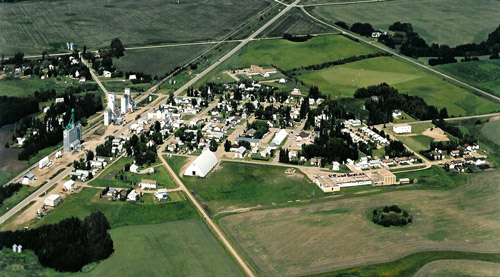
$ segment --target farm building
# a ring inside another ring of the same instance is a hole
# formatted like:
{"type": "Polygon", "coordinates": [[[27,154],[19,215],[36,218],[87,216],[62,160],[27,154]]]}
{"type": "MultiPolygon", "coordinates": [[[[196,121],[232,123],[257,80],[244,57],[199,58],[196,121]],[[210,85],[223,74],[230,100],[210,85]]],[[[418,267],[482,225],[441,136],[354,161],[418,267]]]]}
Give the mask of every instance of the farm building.
{"type": "Polygon", "coordinates": [[[157,181],[153,180],[146,179],[142,179],[139,185],[141,188],[156,189],[157,187],[157,181]]]}
{"type": "Polygon", "coordinates": [[[22,180],[22,184],[27,185],[35,180],[35,175],[31,172],[28,173],[24,176],[22,180]]]}
{"type": "Polygon", "coordinates": [[[44,200],[44,204],[48,206],[55,207],[62,201],[60,195],[56,194],[51,194],[44,200]]]}
{"type": "Polygon", "coordinates": [[[72,190],[75,186],[75,182],[72,180],[67,180],[69,181],[65,182],[63,186],[65,190],[72,190]]]}
{"type": "Polygon", "coordinates": [[[397,125],[393,126],[393,131],[398,134],[407,133],[411,133],[411,125],[397,125]]]}
{"type": "Polygon", "coordinates": [[[217,158],[214,153],[209,150],[206,150],[189,165],[184,174],[186,176],[193,176],[204,177],[215,167],[218,162],[217,158]]]}

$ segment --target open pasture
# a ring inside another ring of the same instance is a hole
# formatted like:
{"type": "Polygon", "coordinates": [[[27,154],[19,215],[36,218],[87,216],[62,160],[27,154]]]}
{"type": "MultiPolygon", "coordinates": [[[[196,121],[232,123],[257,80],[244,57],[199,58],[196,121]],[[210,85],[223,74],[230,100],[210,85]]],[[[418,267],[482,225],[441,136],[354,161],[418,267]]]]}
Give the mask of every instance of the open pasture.
{"type": "Polygon", "coordinates": [[[80,50],[84,45],[92,49],[108,47],[112,39],[116,37],[120,38],[126,47],[141,45],[148,45],[175,42],[187,42],[211,40],[216,40],[235,30],[259,12],[270,5],[270,1],[262,0],[250,0],[245,3],[245,8],[241,8],[241,1],[229,0],[215,0],[173,1],[151,0],[138,2],[129,0],[121,1],[71,0],[69,1],[27,1],[12,3],[2,3],[0,10],[0,24],[2,28],[2,35],[0,39],[0,52],[10,55],[18,51],[33,54],[39,54],[46,49],[50,52],[65,51],[65,43],[69,41],[75,43],[80,50]]]}
{"type": "Polygon", "coordinates": [[[124,72],[132,71],[133,72],[142,72],[153,76],[163,77],[165,74],[170,72],[177,67],[181,66],[193,59],[207,49],[212,45],[206,44],[204,45],[180,46],[131,50],[125,51],[125,56],[118,59],[113,59],[113,63],[116,68],[124,72]]]}
{"type": "Polygon", "coordinates": [[[498,145],[500,145],[500,119],[499,117],[495,117],[491,119],[486,123],[485,123],[483,128],[482,129],[482,134],[487,138],[493,142],[498,145]]]}
{"type": "Polygon", "coordinates": [[[209,206],[212,213],[227,212],[241,208],[252,207],[260,205],[269,205],[285,203],[288,201],[304,200],[321,197],[325,194],[302,173],[298,171],[293,175],[285,175],[286,167],[265,165],[249,164],[233,162],[222,162],[206,178],[188,177],[182,177],[183,181],[188,188],[196,193],[200,197],[202,202],[209,206]]]}
{"type": "Polygon", "coordinates": [[[500,199],[500,189],[496,183],[500,172],[489,172],[473,176],[467,184],[450,190],[416,190],[389,192],[382,194],[356,197],[297,207],[257,211],[227,216],[219,220],[220,225],[260,274],[279,275],[297,275],[310,274],[363,265],[392,261],[416,252],[443,250],[466,251],[495,253],[500,251],[499,243],[500,231],[500,208],[497,204],[500,199]],[[405,227],[384,227],[371,223],[370,214],[374,208],[395,203],[413,215],[413,223],[405,227]]]}
{"type": "Polygon", "coordinates": [[[400,93],[407,93],[411,95],[422,97],[428,104],[441,108],[446,107],[450,115],[458,116],[478,114],[486,113],[496,111],[500,109],[500,105],[489,100],[469,92],[417,67],[394,58],[388,57],[378,57],[332,67],[320,70],[309,72],[299,76],[298,78],[308,85],[313,85],[318,86],[323,93],[336,97],[352,97],[356,89],[385,82],[398,89],[400,93]]]}
{"type": "Polygon", "coordinates": [[[484,276],[482,277],[491,276],[497,276],[500,271],[500,263],[480,261],[460,260],[438,260],[427,264],[420,269],[414,276],[417,277],[423,277],[432,276],[436,277],[457,276],[484,276]]]}
{"type": "Polygon", "coordinates": [[[34,92],[43,90],[54,89],[56,90],[58,94],[63,94],[65,87],[75,86],[79,86],[80,84],[78,80],[67,78],[69,77],[63,77],[49,78],[43,80],[37,77],[32,77],[20,79],[19,78],[13,79],[0,79],[0,96],[25,97],[34,97],[34,92]]]}
{"type": "Polygon", "coordinates": [[[485,61],[462,62],[435,66],[440,70],[466,82],[493,93],[493,94],[500,95],[500,60],[487,60],[485,61]]]}
{"type": "Polygon", "coordinates": [[[494,31],[500,23],[497,12],[500,8],[500,2],[493,0],[480,0],[476,1],[458,0],[423,0],[417,1],[403,0],[372,3],[368,3],[352,5],[343,5],[321,6],[314,7],[313,13],[329,22],[343,21],[351,25],[357,22],[364,22],[371,23],[375,29],[381,28],[385,30],[396,21],[412,23],[414,29],[429,45],[433,43],[446,44],[450,46],[474,42],[478,43],[486,39],[488,34],[494,31]]]}
{"type": "Polygon", "coordinates": [[[115,252],[107,259],[99,263],[87,276],[111,276],[117,274],[131,276],[244,276],[232,258],[217,240],[203,222],[199,220],[181,220],[161,224],[149,225],[126,226],[110,230],[110,234],[114,242],[115,252]]]}

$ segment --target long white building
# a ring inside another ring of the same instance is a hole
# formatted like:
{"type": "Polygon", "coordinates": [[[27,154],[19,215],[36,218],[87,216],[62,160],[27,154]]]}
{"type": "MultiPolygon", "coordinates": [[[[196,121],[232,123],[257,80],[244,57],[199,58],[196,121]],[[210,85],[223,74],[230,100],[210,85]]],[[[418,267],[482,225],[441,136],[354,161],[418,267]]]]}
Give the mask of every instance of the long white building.
{"type": "Polygon", "coordinates": [[[200,156],[198,157],[189,165],[184,174],[186,176],[191,176],[204,177],[216,166],[218,162],[217,158],[215,154],[209,150],[204,150],[200,156]]]}

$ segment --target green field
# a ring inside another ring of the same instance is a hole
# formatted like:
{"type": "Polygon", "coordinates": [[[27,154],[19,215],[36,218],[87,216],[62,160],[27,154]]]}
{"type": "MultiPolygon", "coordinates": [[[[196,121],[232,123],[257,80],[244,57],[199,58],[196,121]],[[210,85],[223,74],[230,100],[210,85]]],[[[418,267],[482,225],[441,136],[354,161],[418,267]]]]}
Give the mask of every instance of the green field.
{"type": "Polygon", "coordinates": [[[441,65],[435,66],[440,70],[446,73],[454,76],[478,87],[493,93],[493,94],[500,95],[500,60],[488,60],[486,61],[482,61],[464,62],[441,65]]]}
{"type": "Polygon", "coordinates": [[[126,226],[110,230],[111,236],[114,242],[115,251],[109,258],[98,264],[96,268],[85,275],[92,276],[112,276],[117,274],[127,276],[243,276],[242,272],[231,257],[213,235],[203,222],[199,220],[183,220],[153,225],[146,225],[126,226]]]}
{"type": "MultiPolygon", "coordinates": [[[[180,201],[176,202],[170,201],[165,201],[160,204],[136,203],[121,201],[108,201],[99,199],[99,189],[85,188],[77,194],[68,197],[55,209],[46,217],[39,221],[36,225],[56,223],[63,219],[74,216],[82,219],[93,212],[100,211],[104,213],[113,228],[130,225],[156,224],[171,221],[187,219],[200,218],[192,204],[187,201],[180,201]]],[[[181,192],[171,192],[170,194],[183,193],[181,192]]]]}
{"type": "Polygon", "coordinates": [[[42,80],[36,77],[29,77],[31,78],[19,79],[0,79],[0,96],[33,97],[35,91],[38,91],[50,89],[55,89],[59,95],[64,94],[64,87],[76,86],[80,85],[79,81],[64,77],[50,78],[42,80]]]}
{"type": "Polygon", "coordinates": [[[446,190],[418,190],[396,191],[379,195],[366,195],[333,201],[325,201],[321,203],[287,208],[255,211],[227,216],[220,219],[219,223],[235,244],[261,275],[295,275],[319,273],[344,268],[394,261],[416,252],[448,250],[499,253],[500,249],[497,244],[500,233],[499,207],[496,203],[500,200],[500,190],[496,181],[500,173],[493,171],[476,175],[465,185],[446,190]],[[383,227],[370,222],[370,213],[375,207],[396,204],[410,212],[414,220],[412,224],[404,227],[383,227]]]}
{"type": "Polygon", "coordinates": [[[125,52],[125,56],[118,59],[113,59],[113,63],[116,68],[124,72],[132,71],[133,72],[141,72],[154,76],[162,77],[167,73],[171,72],[175,68],[183,65],[193,59],[207,49],[212,45],[207,44],[205,45],[182,46],[176,47],[168,47],[148,49],[129,50],[125,52]]]}
{"type": "Polygon", "coordinates": [[[335,30],[330,27],[324,25],[319,23],[313,19],[307,16],[303,11],[298,8],[294,8],[291,10],[259,35],[261,37],[282,37],[284,33],[296,35],[318,34],[323,33],[334,32],[335,30]]]}
{"type": "Polygon", "coordinates": [[[414,151],[418,153],[419,151],[424,150],[429,150],[430,145],[430,141],[431,142],[435,140],[431,137],[423,135],[414,135],[410,136],[396,136],[396,138],[405,144],[409,147],[414,151]]]}
{"type": "Polygon", "coordinates": [[[0,206],[0,216],[8,212],[8,210],[14,207],[15,206],[29,195],[38,189],[38,187],[29,186],[23,185],[19,191],[15,193],[10,197],[4,200],[4,201],[0,206]]]}
{"type": "Polygon", "coordinates": [[[433,105],[439,108],[446,107],[450,115],[468,115],[486,113],[496,111],[500,109],[500,105],[481,97],[475,95],[415,66],[391,57],[377,57],[315,71],[311,71],[298,77],[300,80],[309,85],[315,85],[319,87],[322,92],[335,97],[352,97],[356,89],[385,82],[395,87],[402,93],[406,93],[424,98],[427,104],[433,105]]]}
{"type": "Polygon", "coordinates": [[[230,0],[197,0],[186,2],[151,0],[138,2],[129,0],[112,3],[108,1],[88,0],[79,1],[71,0],[62,2],[50,2],[28,1],[13,3],[1,3],[0,14],[0,23],[3,31],[0,40],[0,52],[10,55],[18,51],[33,54],[40,54],[44,49],[50,52],[65,51],[65,43],[69,41],[76,43],[77,47],[81,49],[85,45],[92,49],[108,47],[112,38],[119,37],[126,47],[175,42],[187,42],[219,39],[230,32],[235,30],[259,12],[270,5],[270,1],[260,0],[250,0],[245,3],[245,8],[241,9],[240,1],[230,0]]]}
{"type": "Polygon", "coordinates": [[[500,271],[500,263],[498,262],[477,261],[463,260],[441,260],[437,261],[434,261],[426,265],[419,270],[415,275],[415,277],[419,277],[432,276],[436,277],[457,276],[497,276],[500,271]]]}
{"type": "Polygon", "coordinates": [[[500,2],[493,0],[480,0],[476,1],[458,0],[424,0],[418,1],[402,0],[379,3],[371,3],[351,5],[319,6],[314,8],[313,13],[329,22],[334,22],[338,20],[344,21],[351,25],[356,22],[367,22],[372,24],[374,28],[388,30],[389,25],[397,21],[412,23],[414,30],[424,38],[429,45],[433,43],[446,44],[450,46],[474,42],[480,42],[487,39],[487,35],[495,30],[500,23],[497,12],[500,8],[500,2]]]}
{"type": "Polygon", "coordinates": [[[489,139],[493,142],[498,145],[500,145],[500,120],[496,119],[497,120],[490,120],[490,121],[486,123],[482,129],[482,133],[489,139]]]}
{"type": "MultiPolygon", "coordinates": [[[[293,175],[285,175],[286,167],[265,165],[261,165],[231,162],[222,162],[218,167],[205,178],[189,177],[182,177],[184,184],[197,195],[201,197],[202,203],[206,204],[212,213],[228,212],[238,208],[251,207],[260,205],[265,206],[284,203],[297,200],[304,200],[321,197],[325,194],[315,185],[311,183],[303,173],[299,171],[293,175]]],[[[171,164],[172,158],[168,160],[175,172],[179,172],[179,164],[171,164]]]]}
{"type": "Polygon", "coordinates": [[[126,158],[124,157],[117,161],[113,164],[105,169],[99,176],[99,177],[89,183],[90,185],[100,187],[113,187],[126,188],[130,187],[129,182],[139,182],[143,179],[149,179],[158,181],[159,187],[172,188],[176,188],[177,186],[171,177],[163,166],[159,166],[155,167],[156,172],[149,174],[137,174],[129,172],[123,172],[124,180],[119,179],[114,177],[119,174],[121,169],[123,169],[126,163],[132,164],[134,160],[133,158],[126,158]]]}

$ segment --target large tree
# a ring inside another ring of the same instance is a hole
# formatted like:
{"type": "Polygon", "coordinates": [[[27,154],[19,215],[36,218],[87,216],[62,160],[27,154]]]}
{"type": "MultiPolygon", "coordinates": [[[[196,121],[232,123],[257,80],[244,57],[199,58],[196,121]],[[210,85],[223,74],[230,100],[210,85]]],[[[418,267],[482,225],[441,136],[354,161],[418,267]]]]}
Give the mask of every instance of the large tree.
{"type": "Polygon", "coordinates": [[[111,41],[110,48],[111,55],[117,58],[124,56],[124,52],[125,50],[120,39],[119,38],[115,38],[111,41]]]}

